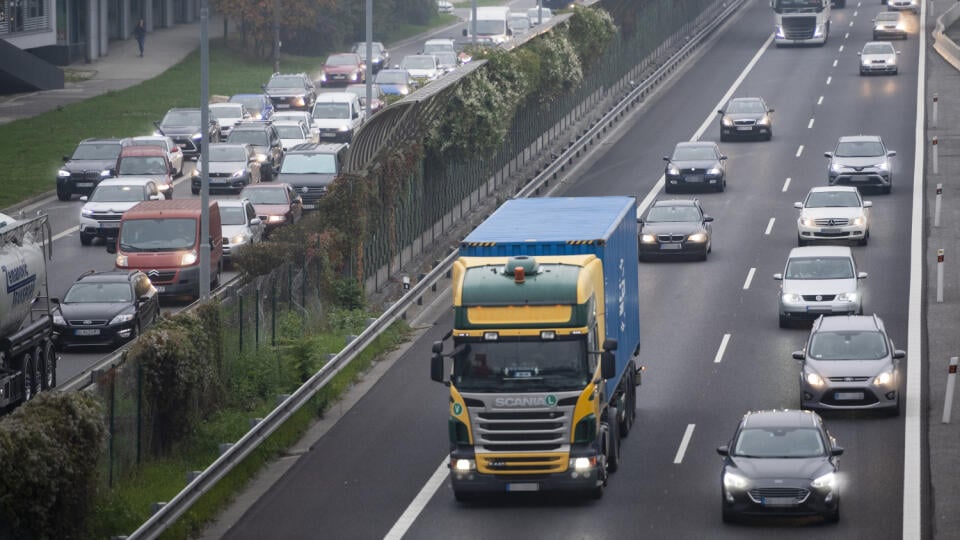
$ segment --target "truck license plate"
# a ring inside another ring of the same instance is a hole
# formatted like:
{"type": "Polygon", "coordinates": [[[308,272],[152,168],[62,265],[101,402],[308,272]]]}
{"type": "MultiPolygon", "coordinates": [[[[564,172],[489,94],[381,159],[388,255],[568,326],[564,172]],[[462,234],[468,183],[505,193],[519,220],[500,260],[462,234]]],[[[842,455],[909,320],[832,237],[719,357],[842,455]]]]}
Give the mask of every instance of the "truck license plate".
{"type": "Polygon", "coordinates": [[[539,484],[535,483],[508,483],[507,486],[507,492],[532,492],[539,491],[539,484]]]}
{"type": "Polygon", "coordinates": [[[100,329],[75,329],[75,335],[80,336],[95,336],[100,334],[100,329]]]}

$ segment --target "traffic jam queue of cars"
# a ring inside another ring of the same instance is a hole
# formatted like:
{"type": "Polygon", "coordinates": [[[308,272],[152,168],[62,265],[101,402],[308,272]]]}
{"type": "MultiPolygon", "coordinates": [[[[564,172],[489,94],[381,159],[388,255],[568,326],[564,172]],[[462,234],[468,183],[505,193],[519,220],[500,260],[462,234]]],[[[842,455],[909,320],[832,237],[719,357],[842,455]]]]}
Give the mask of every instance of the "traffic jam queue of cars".
{"type": "MultiPolygon", "coordinates": [[[[330,54],[315,81],[305,73],[274,73],[258,93],[238,94],[208,104],[208,126],[201,125],[201,108],[172,108],[155,123],[155,133],[125,138],[92,138],[81,141],[59,169],[56,181],[57,198],[65,202],[80,197],[79,238],[84,247],[101,240],[116,257],[116,271],[83,273],[56,304],[56,345],[62,349],[78,346],[118,346],[132,339],[159,317],[159,295],[199,295],[199,200],[174,200],[174,180],[184,175],[184,162],[199,159],[204,132],[209,142],[208,171],[210,191],[219,197],[211,206],[210,235],[216,245],[211,270],[212,285],[218,282],[223,268],[243,247],[264,241],[279,227],[299,221],[305,212],[315,208],[341,170],[354,133],[366,119],[366,43],[356,43],[351,52],[330,54]],[[141,265],[144,253],[155,255],[141,265]]],[[[464,59],[450,40],[427,40],[420,54],[401,60],[410,68],[390,67],[390,53],[380,42],[373,42],[370,76],[383,78],[384,84],[373,84],[372,114],[387,106],[390,94],[401,97],[455,69],[464,59]]],[[[200,194],[202,177],[195,166],[187,177],[192,195],[200,194]]]]}
{"type": "MultiPolygon", "coordinates": [[[[722,520],[726,522],[761,516],[815,516],[831,524],[840,520],[839,456],[844,452],[815,410],[873,410],[896,416],[902,411],[905,351],[895,348],[880,316],[864,310],[862,283],[869,274],[858,267],[853,246],[869,245],[872,201],[864,199],[864,193],[889,194],[893,187],[893,158],[896,154],[875,134],[839,134],[836,145],[823,154],[828,159],[823,185],[814,187],[794,207],[798,210],[796,241],[781,271],[772,276],[779,282],[777,309],[781,329],[803,322],[812,326],[805,343],[791,355],[797,360],[800,397],[797,410],[758,410],[744,415],[729,442],[716,449],[722,460],[721,483],[722,520]]],[[[640,261],[685,258],[706,261],[712,251],[714,218],[707,213],[708,195],[695,198],[659,197],[638,217],[640,261]]],[[[715,141],[680,142],[664,160],[664,194],[693,190],[722,193],[727,185],[727,157],[715,141]]],[[[718,113],[720,142],[746,139],[768,141],[774,136],[774,109],[760,96],[732,98],[718,113]]],[[[859,52],[859,75],[897,74],[897,51],[889,41],[870,41],[859,52]]],[[[881,12],[874,21],[873,40],[907,39],[902,11],[881,12]]]]}

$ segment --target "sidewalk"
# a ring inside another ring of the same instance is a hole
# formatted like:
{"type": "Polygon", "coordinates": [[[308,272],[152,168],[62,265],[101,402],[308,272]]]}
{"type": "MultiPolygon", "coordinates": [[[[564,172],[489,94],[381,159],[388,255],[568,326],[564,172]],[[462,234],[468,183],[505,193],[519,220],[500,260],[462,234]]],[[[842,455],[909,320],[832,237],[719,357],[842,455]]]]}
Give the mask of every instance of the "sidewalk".
{"type": "MultiPolygon", "coordinates": [[[[90,63],[76,63],[64,69],[68,81],[63,89],[42,91],[10,95],[0,95],[0,125],[41,114],[59,107],[85,100],[108,92],[128,88],[161,74],[181,61],[200,46],[200,22],[195,22],[157,30],[146,36],[144,57],[140,58],[136,40],[113,41],[109,45],[108,54],[90,63]]],[[[209,23],[209,39],[221,38],[223,34],[223,21],[215,15],[209,23]]]]}

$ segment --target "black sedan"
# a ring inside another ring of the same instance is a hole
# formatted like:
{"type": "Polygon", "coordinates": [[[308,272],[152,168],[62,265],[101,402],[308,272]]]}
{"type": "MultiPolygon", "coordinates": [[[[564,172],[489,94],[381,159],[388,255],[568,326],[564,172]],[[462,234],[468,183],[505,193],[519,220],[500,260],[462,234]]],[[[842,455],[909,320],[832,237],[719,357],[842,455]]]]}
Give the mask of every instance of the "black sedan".
{"type": "Polygon", "coordinates": [[[681,142],[676,145],[672,155],[663,158],[667,163],[664,174],[665,182],[664,189],[665,193],[672,193],[683,187],[704,187],[723,192],[726,186],[725,165],[727,157],[721,153],[717,144],[713,142],[681,142]]]}
{"type": "Polygon", "coordinates": [[[810,411],[790,410],[748,412],[742,419],[729,445],[717,447],[717,451],[723,458],[721,477],[721,505],[723,521],[730,522],[744,517],[777,516],[797,517],[804,516],[819,516],[832,523],[838,522],[840,517],[840,480],[838,474],[838,459],[843,451],[826,429],[819,415],[810,411]]]}
{"type": "Polygon", "coordinates": [[[761,97],[745,97],[731,99],[725,108],[717,111],[720,116],[720,138],[721,142],[737,137],[758,137],[769,141],[772,137],[772,114],[775,110],[770,108],[761,97]]]}
{"type": "Polygon", "coordinates": [[[72,285],[61,300],[55,298],[50,300],[56,305],[53,315],[54,342],[58,349],[74,346],[117,346],[136,337],[140,331],[160,317],[159,295],[147,276],[141,271],[119,271],[91,272],[84,274],[72,285]]]}
{"type": "Polygon", "coordinates": [[[643,260],[666,256],[691,255],[705,261],[712,250],[712,227],[713,217],[705,214],[698,199],[689,200],[659,200],[654,203],[644,219],[638,219],[639,231],[639,259],[643,260]]]}

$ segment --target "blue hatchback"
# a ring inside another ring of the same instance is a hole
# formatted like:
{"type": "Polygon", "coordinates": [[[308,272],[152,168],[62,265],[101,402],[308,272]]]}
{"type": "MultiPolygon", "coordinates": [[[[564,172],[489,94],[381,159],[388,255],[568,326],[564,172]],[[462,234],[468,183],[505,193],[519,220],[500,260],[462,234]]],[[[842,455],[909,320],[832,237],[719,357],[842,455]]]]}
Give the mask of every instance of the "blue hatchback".
{"type": "Polygon", "coordinates": [[[271,118],[274,112],[274,108],[271,99],[265,94],[236,94],[231,97],[229,102],[234,103],[242,103],[255,120],[267,120],[271,118]]]}

